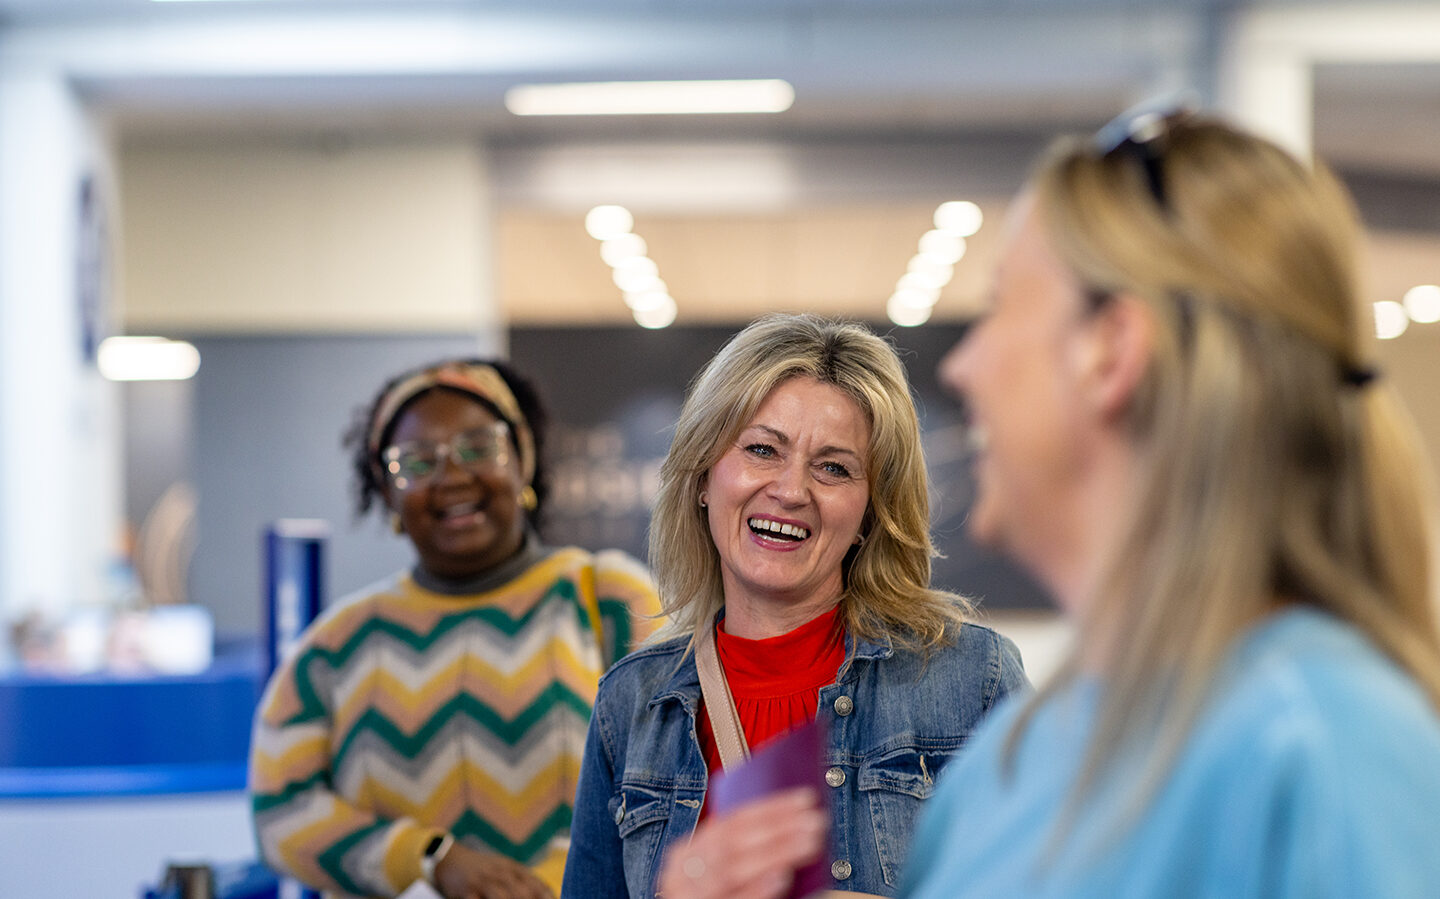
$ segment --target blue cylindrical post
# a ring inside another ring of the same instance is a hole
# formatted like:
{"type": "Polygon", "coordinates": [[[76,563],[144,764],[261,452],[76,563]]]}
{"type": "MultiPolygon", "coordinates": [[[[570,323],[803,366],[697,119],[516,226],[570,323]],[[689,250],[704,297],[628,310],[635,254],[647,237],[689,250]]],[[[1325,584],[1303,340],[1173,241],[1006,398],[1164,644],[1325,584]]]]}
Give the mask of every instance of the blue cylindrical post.
{"type": "MultiPolygon", "coordinates": [[[[267,601],[265,656],[265,676],[266,680],[293,649],[304,630],[319,614],[324,602],[324,549],[329,536],[329,524],[321,519],[279,519],[265,530],[267,601]]],[[[319,894],[291,878],[281,877],[278,884],[277,899],[319,899],[319,894]]]]}
{"type": "Polygon", "coordinates": [[[271,523],[266,532],[267,626],[265,652],[265,677],[269,676],[292,649],[305,628],[318,616],[324,601],[324,551],[330,528],[325,521],[310,519],[281,519],[271,523]]]}

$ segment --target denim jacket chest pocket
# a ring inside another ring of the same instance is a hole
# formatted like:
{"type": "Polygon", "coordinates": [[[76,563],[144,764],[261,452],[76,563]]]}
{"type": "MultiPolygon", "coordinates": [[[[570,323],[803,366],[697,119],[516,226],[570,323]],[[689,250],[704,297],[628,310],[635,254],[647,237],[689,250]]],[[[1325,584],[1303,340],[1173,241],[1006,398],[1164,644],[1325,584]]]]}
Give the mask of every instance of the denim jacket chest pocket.
{"type": "Polygon", "coordinates": [[[934,793],[936,776],[960,750],[964,740],[956,739],[903,745],[881,751],[863,760],[857,772],[856,789],[869,807],[869,815],[884,882],[892,886],[897,884],[912,842],[914,827],[923,802],[934,793]]]}
{"type": "Polygon", "coordinates": [[[679,835],[693,833],[704,797],[704,787],[655,777],[651,774],[636,773],[622,776],[616,792],[609,799],[608,807],[620,844],[629,895],[633,897],[658,895],[655,891],[664,847],[679,835]]]}
{"type": "MultiPolygon", "coordinates": [[[[623,864],[628,880],[633,880],[635,874],[655,871],[658,867],[660,853],[671,816],[674,790],[667,787],[627,779],[622,781],[617,792],[609,799],[609,810],[622,846],[623,864]]],[[[627,883],[631,896],[649,895],[649,884],[627,883]]]]}

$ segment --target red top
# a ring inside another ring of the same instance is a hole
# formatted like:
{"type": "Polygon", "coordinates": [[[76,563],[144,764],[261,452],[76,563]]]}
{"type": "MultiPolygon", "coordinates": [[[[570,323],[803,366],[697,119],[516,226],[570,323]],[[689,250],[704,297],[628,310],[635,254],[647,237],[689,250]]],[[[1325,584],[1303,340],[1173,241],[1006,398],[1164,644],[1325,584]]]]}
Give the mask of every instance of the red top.
{"type": "MultiPolygon", "coordinates": [[[[753,640],[726,634],[723,619],[716,626],[716,646],[721,666],[732,694],[746,741],[752,752],[765,743],[816,717],[819,689],[833,683],[845,655],[843,627],[839,623],[837,606],[795,629],[775,637],[753,640]]],[[[712,775],[722,768],[709,717],[702,698],[697,714],[697,734],[708,768],[712,775]]]]}

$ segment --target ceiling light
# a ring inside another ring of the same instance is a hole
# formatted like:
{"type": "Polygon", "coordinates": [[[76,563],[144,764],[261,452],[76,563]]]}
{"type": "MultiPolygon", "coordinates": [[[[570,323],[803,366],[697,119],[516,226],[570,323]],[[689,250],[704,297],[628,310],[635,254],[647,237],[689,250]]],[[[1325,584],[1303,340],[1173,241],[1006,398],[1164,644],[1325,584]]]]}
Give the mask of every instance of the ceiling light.
{"type": "Polygon", "coordinates": [[[939,291],[916,288],[899,288],[891,295],[889,303],[893,305],[901,305],[916,308],[929,308],[935,305],[939,297],[939,291]]]}
{"type": "Polygon", "coordinates": [[[794,89],[782,80],[728,80],[724,81],[682,81],[608,82],[520,85],[507,90],[504,102],[510,112],[517,115],[602,115],[776,113],[789,109],[794,99],[794,89]]]}
{"type": "Polygon", "coordinates": [[[615,205],[601,205],[590,209],[585,218],[585,227],[590,236],[601,241],[612,239],[630,232],[633,227],[633,216],[626,207],[615,205]]]}
{"type": "Polygon", "coordinates": [[[887,303],[887,313],[892,322],[903,327],[914,327],[922,324],[930,318],[933,307],[922,305],[911,305],[898,291],[887,303]]]}
{"type": "Polygon", "coordinates": [[[953,266],[949,264],[925,255],[917,255],[911,259],[907,265],[907,275],[915,276],[911,280],[918,285],[932,287],[936,289],[943,288],[953,278],[953,266]]]}
{"type": "Polygon", "coordinates": [[[633,310],[633,315],[636,322],[643,327],[650,329],[658,329],[667,327],[675,321],[678,312],[677,307],[673,300],[654,307],[633,310]]]}
{"type": "Polygon", "coordinates": [[[1374,302],[1374,312],[1376,332],[1377,337],[1382,340],[1396,338],[1403,334],[1408,326],[1409,318],[1404,306],[1398,302],[1387,300],[1374,302]]]}
{"type": "Polygon", "coordinates": [[[918,290],[926,292],[933,296],[932,304],[938,300],[939,294],[944,284],[938,285],[934,283],[934,278],[915,273],[908,272],[897,280],[896,291],[909,290],[918,290]]]}
{"type": "Polygon", "coordinates": [[[191,343],[152,336],[134,337],[111,337],[102,341],[97,350],[97,365],[102,376],[113,381],[162,380],[185,380],[194,376],[200,366],[200,354],[191,343]]]}
{"type": "Polygon", "coordinates": [[[967,249],[965,238],[977,232],[984,220],[978,205],[969,201],[947,201],[938,206],[933,216],[935,228],[922,234],[918,242],[918,253],[907,263],[907,272],[898,279],[895,291],[887,302],[887,315],[898,325],[909,327],[920,325],[929,319],[942,289],[953,279],[955,265],[965,256],[967,249]]]}
{"type": "Polygon", "coordinates": [[[1410,289],[1403,297],[1403,304],[1410,320],[1421,325],[1440,321],[1440,285],[1420,285],[1410,289]]]}
{"type": "Polygon", "coordinates": [[[629,262],[649,262],[651,266],[630,265],[612,270],[612,282],[624,293],[640,293],[658,290],[666,290],[666,285],[658,276],[658,268],[647,256],[629,262]]]}
{"type": "Polygon", "coordinates": [[[937,229],[962,237],[970,237],[978,231],[983,223],[983,215],[978,205],[970,201],[948,201],[940,205],[936,210],[933,221],[937,229]]]}
{"type": "Polygon", "coordinates": [[[648,250],[645,240],[637,234],[630,232],[603,241],[600,248],[600,254],[603,261],[612,267],[618,267],[627,259],[645,256],[648,250]]]}
{"type": "Polygon", "coordinates": [[[642,276],[653,277],[658,276],[658,266],[653,259],[647,256],[642,255],[628,257],[617,262],[613,267],[617,276],[623,274],[633,276],[642,276]]]}
{"type": "Polygon", "coordinates": [[[673,305],[674,301],[665,290],[648,290],[640,292],[626,292],[623,296],[626,305],[633,311],[638,312],[652,310],[669,304],[673,305]]]}
{"type": "Polygon", "coordinates": [[[588,232],[601,242],[600,253],[603,261],[611,267],[613,280],[637,323],[644,327],[654,329],[668,327],[675,319],[678,312],[677,305],[658,273],[658,265],[647,254],[646,240],[633,232],[633,215],[623,207],[614,205],[595,206],[586,216],[585,225],[588,232]]]}
{"type": "Polygon", "coordinates": [[[946,264],[953,265],[963,258],[967,248],[965,239],[956,233],[934,229],[922,235],[918,244],[920,255],[936,259],[946,264]]]}

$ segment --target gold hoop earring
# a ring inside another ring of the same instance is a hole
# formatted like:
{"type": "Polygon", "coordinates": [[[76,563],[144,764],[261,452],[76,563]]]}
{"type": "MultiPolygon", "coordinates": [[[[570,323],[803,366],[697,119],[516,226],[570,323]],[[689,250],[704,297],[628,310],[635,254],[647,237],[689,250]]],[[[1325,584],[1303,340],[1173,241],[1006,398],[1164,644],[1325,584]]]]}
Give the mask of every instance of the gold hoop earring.
{"type": "Polygon", "coordinates": [[[390,525],[394,534],[401,535],[405,534],[402,518],[398,512],[392,512],[390,516],[390,525]]]}
{"type": "Polygon", "coordinates": [[[534,511],[538,505],[538,498],[536,493],[531,485],[526,485],[520,493],[519,503],[521,507],[527,511],[534,511]]]}

